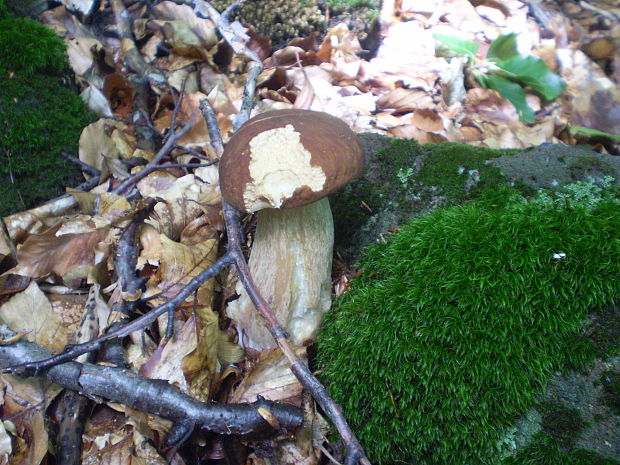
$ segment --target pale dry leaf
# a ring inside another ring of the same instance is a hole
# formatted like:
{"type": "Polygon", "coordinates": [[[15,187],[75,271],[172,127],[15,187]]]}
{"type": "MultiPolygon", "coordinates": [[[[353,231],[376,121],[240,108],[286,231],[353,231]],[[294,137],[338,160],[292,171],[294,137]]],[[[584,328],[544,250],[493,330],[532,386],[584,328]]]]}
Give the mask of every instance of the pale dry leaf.
{"type": "Polygon", "coordinates": [[[145,224],[140,229],[139,237],[142,249],[137,262],[137,269],[140,270],[147,264],[154,266],[158,266],[160,263],[162,255],[162,243],[160,239],[160,234],[155,227],[145,224]]]}
{"type": "Polygon", "coordinates": [[[120,157],[120,152],[110,134],[114,128],[108,123],[112,120],[105,119],[101,119],[85,127],[80,137],[79,146],[79,156],[80,160],[100,170],[101,172],[101,180],[105,180],[110,173],[104,160],[104,156],[113,159],[120,157]]]}
{"type": "Polygon", "coordinates": [[[13,450],[11,442],[11,438],[6,430],[3,422],[0,422],[0,464],[9,464],[9,458],[13,450]]]}
{"type": "Polygon", "coordinates": [[[70,36],[65,40],[69,62],[75,74],[80,75],[86,74],[94,64],[94,58],[93,51],[96,52],[102,50],[103,46],[99,40],[91,37],[80,37],[70,36]]]}
{"type": "Polygon", "coordinates": [[[204,206],[217,204],[222,201],[219,186],[219,180],[216,184],[212,175],[216,167],[206,167],[210,169],[199,171],[195,174],[190,174],[176,179],[168,187],[155,192],[152,191],[153,184],[144,187],[143,191],[151,190],[148,196],[156,198],[160,200],[154,208],[154,214],[146,222],[170,237],[178,238],[182,231],[191,221],[202,213],[204,206]]]}
{"type": "Polygon", "coordinates": [[[69,339],[68,328],[54,311],[51,303],[33,280],[25,290],[12,296],[7,302],[0,306],[0,320],[17,333],[27,333],[25,337],[29,341],[34,342],[55,352],[60,352],[66,345],[69,339]]]}
{"type": "Polygon", "coordinates": [[[48,294],[48,299],[52,306],[53,311],[60,319],[62,324],[66,329],[68,336],[68,342],[73,343],[77,342],[75,336],[78,331],[80,321],[82,317],[87,300],[87,295],[67,294],[48,294]]]}
{"type": "Polygon", "coordinates": [[[0,221],[0,263],[3,258],[11,254],[15,255],[16,253],[15,245],[14,245],[5,228],[4,223],[0,221]]]}
{"type": "MultiPolygon", "coordinates": [[[[250,402],[256,401],[259,395],[269,400],[300,405],[302,388],[299,382],[290,370],[290,362],[277,347],[263,352],[242,382],[236,387],[231,396],[230,401],[235,403],[250,402]]],[[[304,347],[297,347],[295,350],[300,359],[305,360],[307,356],[304,347]]]]}
{"type": "Polygon", "coordinates": [[[109,102],[103,93],[98,88],[93,85],[90,85],[83,90],[80,94],[81,99],[85,103],[89,110],[100,117],[108,116],[112,116],[113,112],[109,102]]]}
{"type": "Polygon", "coordinates": [[[216,28],[213,22],[209,19],[198,18],[192,8],[186,5],[179,5],[171,1],[164,1],[154,6],[152,10],[158,18],[168,20],[180,20],[184,21],[195,35],[199,37],[203,46],[207,48],[210,48],[217,43],[217,39],[216,28]]]}
{"type": "MultiPolygon", "coordinates": [[[[160,234],[159,238],[161,242],[161,254],[159,266],[147,283],[146,297],[162,294],[154,301],[158,302],[162,299],[174,296],[194,277],[213,264],[217,255],[217,239],[212,239],[190,246],[170,240],[165,234],[160,234]]],[[[211,306],[212,295],[214,283],[213,278],[200,287],[196,295],[188,299],[200,306],[211,306]]],[[[153,260],[155,257],[150,256],[149,260],[153,260]]],[[[150,253],[155,249],[151,246],[150,253]]]]}
{"type": "Polygon", "coordinates": [[[217,371],[219,371],[218,360],[218,353],[220,340],[218,323],[219,319],[218,314],[213,311],[210,307],[198,307],[190,319],[195,319],[195,331],[197,339],[195,350],[188,354],[183,358],[181,367],[186,379],[189,384],[189,393],[195,398],[202,401],[207,401],[209,398],[212,384],[217,371]]]}
{"type": "MultiPolygon", "coordinates": [[[[154,353],[140,369],[139,373],[144,376],[155,379],[164,379],[180,388],[184,393],[189,393],[189,385],[183,369],[182,370],[183,361],[187,356],[196,350],[198,341],[196,323],[196,318],[193,314],[187,321],[183,322],[177,319],[174,323],[174,337],[166,341],[165,345],[160,345],[154,353]]],[[[162,333],[165,332],[165,326],[168,324],[167,315],[164,315],[162,333]]]]}

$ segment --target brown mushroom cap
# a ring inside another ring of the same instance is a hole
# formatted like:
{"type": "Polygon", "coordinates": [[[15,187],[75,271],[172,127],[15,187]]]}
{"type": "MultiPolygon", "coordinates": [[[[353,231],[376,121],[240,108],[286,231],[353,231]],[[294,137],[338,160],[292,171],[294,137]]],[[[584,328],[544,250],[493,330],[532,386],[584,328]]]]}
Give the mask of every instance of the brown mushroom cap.
{"type": "Polygon", "coordinates": [[[361,174],[364,162],[363,150],[354,132],[342,120],[325,113],[306,110],[289,109],[270,111],[259,115],[247,121],[231,138],[226,146],[219,164],[220,185],[223,198],[239,211],[252,212],[265,208],[297,207],[311,203],[337,190],[361,174]]]}

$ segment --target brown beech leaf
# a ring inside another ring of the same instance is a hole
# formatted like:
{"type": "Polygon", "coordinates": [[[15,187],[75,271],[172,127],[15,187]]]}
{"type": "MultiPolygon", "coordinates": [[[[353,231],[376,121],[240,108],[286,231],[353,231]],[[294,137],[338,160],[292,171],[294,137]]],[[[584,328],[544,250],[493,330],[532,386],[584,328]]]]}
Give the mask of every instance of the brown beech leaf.
{"type": "Polygon", "coordinates": [[[381,96],[376,103],[377,108],[381,110],[386,109],[393,109],[395,113],[400,113],[407,112],[418,109],[431,109],[436,107],[436,106],[428,92],[421,89],[416,89],[396,88],[381,96]]]}
{"type": "Polygon", "coordinates": [[[56,233],[63,224],[60,223],[41,234],[31,235],[18,250],[17,257],[18,265],[10,272],[17,274],[34,278],[44,277],[52,273],[64,278],[71,272],[71,278],[87,277],[91,268],[95,265],[95,254],[98,246],[107,235],[107,230],[101,229],[90,232],[57,236],[56,233]]]}
{"type": "Polygon", "coordinates": [[[120,73],[114,73],[107,75],[104,79],[103,94],[112,105],[115,115],[121,118],[125,118],[132,112],[134,103],[135,89],[133,85],[128,81],[126,76],[120,73]]]}
{"type": "Polygon", "coordinates": [[[435,110],[427,109],[421,109],[415,111],[412,116],[411,120],[411,124],[422,130],[433,133],[437,133],[442,132],[444,128],[442,119],[435,110]]]}

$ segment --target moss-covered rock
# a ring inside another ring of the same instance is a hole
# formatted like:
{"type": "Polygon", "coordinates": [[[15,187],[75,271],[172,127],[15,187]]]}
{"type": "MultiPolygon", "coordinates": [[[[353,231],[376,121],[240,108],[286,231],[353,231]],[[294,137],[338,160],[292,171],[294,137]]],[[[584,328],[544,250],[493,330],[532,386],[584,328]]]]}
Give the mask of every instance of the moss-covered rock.
{"type": "Polygon", "coordinates": [[[600,381],[603,387],[603,401],[615,414],[620,416],[620,372],[607,371],[601,374],[600,381]]]}
{"type": "Polygon", "coordinates": [[[564,450],[556,438],[546,433],[539,433],[528,447],[519,452],[515,457],[510,458],[505,461],[505,465],[608,465],[620,465],[619,461],[605,457],[599,454],[589,451],[581,449],[573,450],[564,450]]]}
{"type": "MultiPolygon", "coordinates": [[[[244,3],[236,15],[243,22],[253,26],[260,33],[270,38],[275,45],[281,45],[291,38],[304,37],[314,31],[323,31],[325,19],[318,8],[316,0],[257,0],[244,3]]],[[[234,0],[216,0],[211,3],[219,10],[222,11],[231,4],[234,0]]]]}
{"type": "Polygon", "coordinates": [[[70,75],[64,44],[50,29],[31,19],[8,17],[0,20],[0,125],[3,129],[0,133],[0,215],[5,215],[28,208],[61,194],[67,185],[75,185],[82,179],[80,171],[73,165],[59,156],[61,151],[76,152],[81,129],[92,121],[92,117],[78,96],[65,84],[70,75]]]}
{"type": "Polygon", "coordinates": [[[620,207],[617,200],[603,197],[596,205],[560,202],[554,197],[528,201],[503,187],[497,187],[499,204],[482,193],[480,199],[459,207],[441,208],[408,223],[385,244],[374,247],[358,264],[364,273],[353,281],[351,291],[342,296],[328,315],[318,338],[318,365],[332,395],[340,403],[371,458],[375,463],[464,464],[485,464],[498,462],[498,445],[508,428],[536,400],[555,371],[566,366],[579,366],[591,360],[592,348],[572,346],[576,336],[584,334],[588,311],[620,299],[620,207]]]}
{"type": "MultiPolygon", "coordinates": [[[[516,154],[517,150],[494,150],[453,143],[430,144],[422,145],[411,139],[391,139],[374,134],[364,134],[359,137],[365,152],[367,167],[364,176],[329,198],[335,218],[335,240],[338,251],[352,260],[357,259],[365,247],[378,241],[381,235],[407,221],[438,206],[454,205],[481,197],[483,193],[496,192],[498,188],[509,183],[501,174],[499,169],[488,165],[487,161],[494,158],[516,154]]],[[[524,186],[523,193],[534,193],[533,189],[524,186]]]]}
{"type": "Polygon", "coordinates": [[[587,422],[583,419],[579,411],[574,408],[568,408],[556,403],[542,403],[539,408],[543,411],[542,424],[542,430],[555,438],[563,448],[567,449],[573,447],[581,431],[588,426],[587,422]]]}

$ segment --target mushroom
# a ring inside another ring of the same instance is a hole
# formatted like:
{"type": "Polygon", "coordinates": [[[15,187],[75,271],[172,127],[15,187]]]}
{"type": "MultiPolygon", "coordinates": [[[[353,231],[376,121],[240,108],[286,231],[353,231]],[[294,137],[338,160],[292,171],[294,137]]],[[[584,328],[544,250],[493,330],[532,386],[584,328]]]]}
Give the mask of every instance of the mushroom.
{"type": "MultiPolygon", "coordinates": [[[[331,306],[331,270],[333,247],[333,221],[327,196],[361,174],[364,160],[363,151],[354,132],[341,120],[325,113],[306,110],[289,109],[270,111],[250,119],[232,137],[226,146],[219,165],[220,183],[223,198],[236,209],[245,212],[257,212],[257,225],[249,261],[249,269],[257,289],[270,305],[276,319],[288,331],[291,341],[298,346],[312,341],[323,315],[331,306]]],[[[228,305],[227,314],[236,324],[245,347],[260,351],[275,347],[275,343],[247,294],[239,285],[237,290],[241,297],[228,305]]]]}

